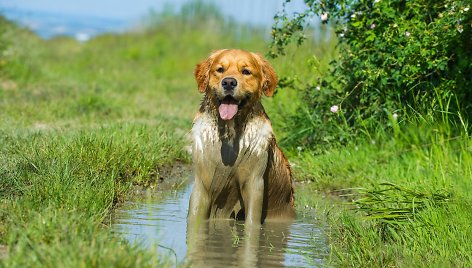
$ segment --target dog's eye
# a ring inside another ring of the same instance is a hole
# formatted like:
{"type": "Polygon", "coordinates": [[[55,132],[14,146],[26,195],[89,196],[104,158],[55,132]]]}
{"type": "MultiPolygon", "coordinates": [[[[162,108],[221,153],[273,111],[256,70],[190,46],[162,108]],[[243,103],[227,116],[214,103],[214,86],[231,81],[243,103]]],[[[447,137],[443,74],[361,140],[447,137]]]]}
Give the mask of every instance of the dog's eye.
{"type": "Polygon", "coordinates": [[[224,72],[224,68],[223,67],[219,67],[216,71],[220,73],[223,73],[224,72]]]}
{"type": "Polygon", "coordinates": [[[249,70],[245,69],[243,69],[242,72],[243,75],[250,75],[251,73],[249,70]]]}

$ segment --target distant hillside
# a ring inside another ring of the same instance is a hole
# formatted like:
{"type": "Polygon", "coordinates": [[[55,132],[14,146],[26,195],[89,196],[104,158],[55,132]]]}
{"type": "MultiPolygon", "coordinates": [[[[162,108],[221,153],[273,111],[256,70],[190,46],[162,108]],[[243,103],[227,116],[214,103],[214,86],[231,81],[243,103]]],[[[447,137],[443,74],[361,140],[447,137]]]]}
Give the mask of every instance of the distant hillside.
{"type": "Polygon", "coordinates": [[[74,37],[81,41],[85,41],[89,38],[98,34],[106,32],[120,32],[130,27],[130,22],[126,20],[94,17],[88,16],[75,15],[52,13],[40,11],[35,11],[13,8],[2,8],[0,11],[1,14],[10,20],[14,21],[32,30],[43,38],[48,39],[54,36],[63,35],[74,37]]]}
{"type": "MultiPolygon", "coordinates": [[[[152,3],[138,0],[131,7],[129,2],[122,2],[111,5],[99,4],[90,0],[81,1],[80,9],[74,10],[70,9],[65,1],[56,5],[58,5],[54,10],[50,10],[38,3],[27,5],[19,1],[15,3],[4,3],[0,2],[0,14],[11,20],[19,23],[35,32],[43,38],[48,39],[54,36],[61,35],[70,36],[82,41],[105,32],[120,32],[141,25],[142,21],[152,14],[175,14],[182,13],[191,14],[188,9],[193,8],[197,11],[217,11],[225,21],[232,20],[239,24],[254,26],[269,31],[273,22],[273,16],[282,9],[283,0],[261,0],[255,1],[251,0],[231,1],[203,0],[190,0],[156,1],[152,3]],[[93,8],[97,6],[101,8],[93,8]]],[[[305,6],[303,0],[294,0],[286,7],[289,12],[303,11],[305,6]]]]}

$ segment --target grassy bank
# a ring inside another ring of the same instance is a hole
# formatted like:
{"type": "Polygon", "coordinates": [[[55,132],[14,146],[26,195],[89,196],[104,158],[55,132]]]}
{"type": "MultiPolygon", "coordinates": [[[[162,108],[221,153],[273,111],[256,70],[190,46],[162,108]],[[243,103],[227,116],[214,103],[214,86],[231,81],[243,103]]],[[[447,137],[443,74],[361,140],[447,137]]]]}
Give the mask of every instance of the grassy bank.
{"type": "Polygon", "coordinates": [[[304,178],[310,183],[302,195],[311,195],[316,193],[317,198],[304,196],[300,202],[320,208],[327,217],[329,228],[328,235],[331,246],[333,263],[343,266],[366,267],[469,267],[472,262],[472,248],[469,242],[472,237],[472,233],[469,227],[472,217],[471,201],[472,155],[471,139],[467,135],[456,137],[444,136],[440,128],[441,123],[406,128],[397,136],[381,135],[374,139],[358,144],[332,150],[320,155],[314,155],[309,150],[297,153],[296,161],[299,178],[304,178]],[[340,202],[328,202],[334,197],[341,198],[340,202]]]}
{"type": "Polygon", "coordinates": [[[167,262],[152,251],[130,246],[111,234],[108,225],[111,209],[123,199],[132,184],[155,186],[161,175],[161,169],[178,160],[187,161],[188,157],[183,151],[185,144],[185,131],[191,120],[188,103],[199,100],[196,94],[183,97],[192,84],[191,77],[180,79],[181,73],[167,73],[152,55],[159,52],[155,45],[168,38],[163,35],[152,33],[101,36],[84,45],[68,38],[60,38],[44,41],[30,33],[4,23],[7,30],[2,38],[8,46],[3,59],[0,96],[1,117],[0,124],[0,244],[7,246],[6,257],[0,261],[2,267],[100,267],[153,266],[167,262]],[[140,59],[132,58],[134,51],[151,54],[140,59]],[[171,102],[178,98],[182,100],[178,108],[171,102]]]}
{"type": "Polygon", "coordinates": [[[143,125],[130,123],[94,128],[84,128],[74,131],[47,130],[10,133],[1,132],[1,187],[2,203],[0,232],[3,243],[9,246],[8,258],[4,259],[4,266],[11,267],[47,266],[51,267],[64,266],[132,266],[136,263],[151,266],[166,260],[160,260],[151,252],[143,252],[122,243],[111,235],[104,224],[113,205],[123,199],[131,183],[152,184],[156,182],[160,167],[185,156],[181,152],[181,142],[167,131],[143,125]]]}

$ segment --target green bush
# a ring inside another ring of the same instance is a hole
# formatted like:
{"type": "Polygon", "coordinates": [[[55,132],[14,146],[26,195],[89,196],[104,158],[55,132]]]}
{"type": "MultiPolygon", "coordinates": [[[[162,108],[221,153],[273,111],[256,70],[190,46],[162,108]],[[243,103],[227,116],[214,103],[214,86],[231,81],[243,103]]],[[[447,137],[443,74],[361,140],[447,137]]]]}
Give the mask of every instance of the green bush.
{"type": "Polygon", "coordinates": [[[307,7],[306,11],[291,17],[284,12],[275,17],[271,50],[272,57],[283,54],[285,46],[291,42],[301,43],[304,38],[303,31],[311,17],[320,16],[322,22],[334,26],[337,35],[339,55],[332,61],[330,71],[304,87],[307,109],[297,116],[294,127],[301,130],[296,133],[303,133],[293,138],[306,144],[342,142],[361,132],[370,133],[382,126],[392,125],[392,121],[407,122],[414,118],[441,118],[448,123],[461,117],[448,115],[472,115],[472,21],[472,12],[469,1],[459,1],[443,0],[436,1],[372,0],[325,0],[319,1],[305,0],[307,7]],[[305,122],[308,113],[311,122],[305,122]]]}

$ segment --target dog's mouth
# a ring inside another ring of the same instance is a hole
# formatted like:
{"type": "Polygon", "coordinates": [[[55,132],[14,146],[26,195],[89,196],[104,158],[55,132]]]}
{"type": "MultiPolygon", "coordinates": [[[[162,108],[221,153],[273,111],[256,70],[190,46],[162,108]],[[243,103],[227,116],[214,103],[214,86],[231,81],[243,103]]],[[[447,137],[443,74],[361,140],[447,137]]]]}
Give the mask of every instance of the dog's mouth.
{"type": "Polygon", "coordinates": [[[221,100],[218,108],[221,119],[226,120],[230,120],[234,118],[240,108],[244,105],[245,101],[246,100],[237,100],[233,97],[229,95],[227,96],[221,100]]]}

